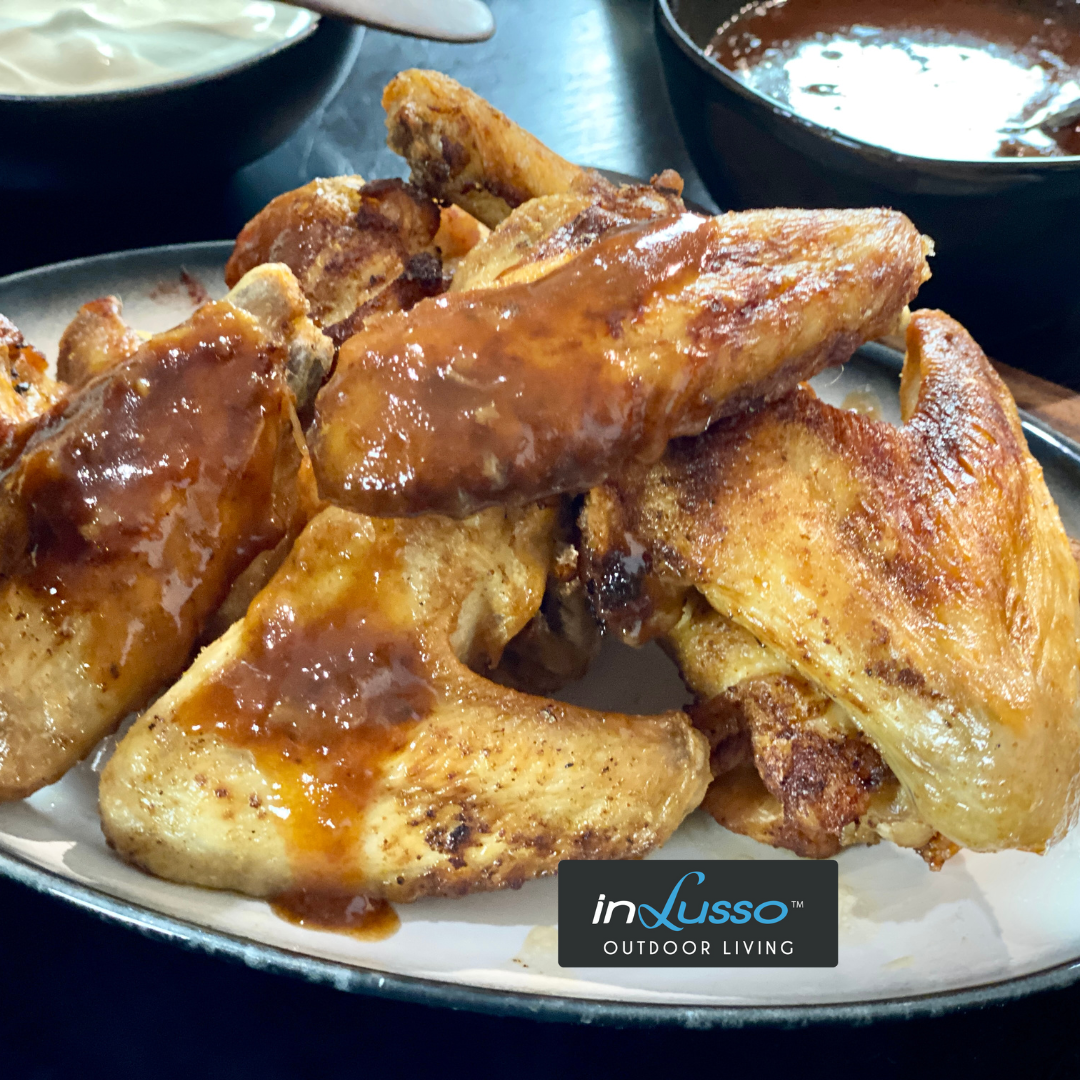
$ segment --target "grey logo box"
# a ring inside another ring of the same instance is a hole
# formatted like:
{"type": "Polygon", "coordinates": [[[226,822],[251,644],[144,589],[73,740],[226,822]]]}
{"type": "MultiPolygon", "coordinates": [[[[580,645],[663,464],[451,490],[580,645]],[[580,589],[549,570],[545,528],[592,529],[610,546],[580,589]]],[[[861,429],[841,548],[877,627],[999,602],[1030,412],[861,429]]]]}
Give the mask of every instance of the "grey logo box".
{"type": "Polygon", "coordinates": [[[835,861],[573,861],[559,863],[559,965],[569,967],[833,967],[838,964],[838,869],[835,861]]]}

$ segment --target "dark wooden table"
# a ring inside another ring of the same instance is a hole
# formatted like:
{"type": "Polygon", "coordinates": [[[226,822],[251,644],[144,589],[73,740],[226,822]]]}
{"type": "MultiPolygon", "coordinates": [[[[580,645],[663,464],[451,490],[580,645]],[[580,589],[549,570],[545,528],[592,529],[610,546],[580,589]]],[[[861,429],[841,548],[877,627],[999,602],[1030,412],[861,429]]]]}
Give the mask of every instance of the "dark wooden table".
{"type": "MultiPolygon", "coordinates": [[[[870,1077],[996,1075],[1008,1069],[1045,1080],[1080,1075],[1080,1046],[1075,1035],[1080,990],[1045,994],[1009,1005],[940,1019],[855,1029],[725,1032],[608,1031],[477,1016],[351,996],[178,951],[0,880],[0,1077],[22,1080],[107,1076],[116,1080],[183,1077],[276,1079],[362,1075],[661,1076],[739,1072],[758,1077],[851,1074],[870,1077]]],[[[230,180],[176,189],[163,177],[143,176],[135,193],[76,192],[65,198],[34,195],[0,201],[0,273],[85,254],[151,244],[231,236],[269,197],[318,175],[357,171],[369,178],[401,174],[400,162],[383,146],[382,86],[401,67],[439,68],[473,87],[570,159],[644,176],[672,166],[685,175],[689,197],[709,203],[682,146],[661,82],[648,0],[493,0],[500,31],[490,43],[457,48],[367,32],[355,66],[336,95],[286,145],[230,180]]],[[[1007,372],[1018,399],[1075,437],[1080,435],[1080,414],[1074,394],[1021,373],[1007,372]]]]}

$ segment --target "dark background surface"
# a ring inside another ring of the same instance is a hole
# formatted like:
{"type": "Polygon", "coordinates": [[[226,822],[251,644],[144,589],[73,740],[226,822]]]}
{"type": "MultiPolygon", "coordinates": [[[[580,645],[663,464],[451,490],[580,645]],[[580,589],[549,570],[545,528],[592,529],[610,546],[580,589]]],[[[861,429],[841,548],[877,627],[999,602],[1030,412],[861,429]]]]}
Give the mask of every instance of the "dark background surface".
{"type": "MultiPolygon", "coordinates": [[[[738,1032],[614,1031],[486,1017],[359,997],[242,968],[146,939],[8,882],[0,882],[0,1078],[131,1077],[336,1077],[356,1075],[679,1076],[700,1072],[755,1076],[995,1076],[1010,1072],[1047,1080],[1080,1075],[1079,992],[1063,991],[942,1019],[853,1028],[738,1032]]],[[[143,172],[116,147],[131,182],[125,187],[93,177],[79,192],[4,199],[0,204],[0,274],[86,254],[152,244],[229,237],[272,196],[317,176],[358,171],[368,179],[403,173],[399,161],[383,145],[382,85],[397,71],[408,66],[435,67],[464,81],[569,159],[645,176],[673,166],[687,178],[687,197],[710,203],[682,147],[661,82],[648,0],[494,0],[499,33],[487,44],[454,47],[366,32],[354,68],[336,93],[285,146],[231,178],[175,183],[169,175],[143,172]]]]}

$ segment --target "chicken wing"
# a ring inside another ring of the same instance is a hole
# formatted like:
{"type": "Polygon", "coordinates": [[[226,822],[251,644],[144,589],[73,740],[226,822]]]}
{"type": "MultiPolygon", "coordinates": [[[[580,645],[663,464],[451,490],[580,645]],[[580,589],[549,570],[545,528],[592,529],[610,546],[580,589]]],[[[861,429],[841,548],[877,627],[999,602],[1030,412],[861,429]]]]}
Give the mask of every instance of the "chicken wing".
{"type": "Polygon", "coordinates": [[[827,857],[848,846],[888,839],[899,846],[917,849],[934,869],[956,850],[919,818],[912,803],[870,740],[863,735],[846,709],[800,675],[782,654],[762,644],[745,629],[713,609],[695,589],[689,591],[677,623],[662,640],[698,701],[687,710],[710,742],[713,777],[703,806],[725,827],[774,846],[789,848],[802,856],[827,857]]]}
{"type": "Polygon", "coordinates": [[[535,197],[573,192],[585,196],[610,189],[611,184],[597,173],[566,161],[479,96],[440,72],[413,69],[399,73],[385,88],[382,103],[387,115],[388,145],[410,164],[412,182],[442,203],[453,202],[492,229],[514,209],[535,197]]]}
{"type": "MultiPolygon", "coordinates": [[[[587,209],[551,235],[553,269],[534,278],[424,300],[409,312],[377,318],[342,346],[335,374],[317,398],[312,450],[320,492],[339,505],[382,516],[432,511],[463,516],[487,505],[527,503],[556,493],[583,491],[635,461],[656,461],[670,438],[699,432],[715,419],[778,396],[827,365],[843,362],[861,343],[891,329],[926,276],[926,242],[903,215],[883,210],[823,211],[758,211],[707,218],[685,213],[592,230],[587,209]]],[[[498,243],[498,229],[480,248],[498,243]]]]}
{"type": "Polygon", "coordinates": [[[68,388],[48,375],[45,357],[25,341],[21,331],[0,314],[0,461],[0,469],[8,466],[17,456],[34,431],[62,409],[66,401],[68,388]]]}
{"type": "Polygon", "coordinates": [[[57,377],[77,389],[93,378],[109,370],[135,353],[141,347],[143,338],[122,318],[122,303],[117,296],[106,296],[84,304],[64,331],[59,342],[57,365],[57,377]]]}
{"type": "MultiPolygon", "coordinates": [[[[660,465],[637,469],[591,494],[583,520],[587,571],[598,607],[633,632],[677,626],[679,589],[695,586],[713,608],[774,654],[820,698],[841,707],[826,725],[828,737],[848,730],[869,741],[910,801],[916,819],[952,843],[984,852],[1014,847],[1039,852],[1062,837],[1075,821],[1080,757],[1078,570],[1041,472],[1026,446],[1013,398],[963,327],[941,312],[919,311],[912,317],[901,389],[902,428],[827,406],[805,387],[771,407],[722,422],[700,438],[672,444],[660,465]]],[[[802,703],[784,708],[812,712],[806,692],[790,682],[802,703]]]]}
{"type": "Polygon", "coordinates": [[[312,395],[332,357],[332,345],[307,319],[305,301],[287,268],[265,265],[245,276],[225,300],[201,307],[186,324],[148,340],[132,357],[90,383],[32,437],[16,463],[0,476],[0,799],[18,798],[56,779],[129,711],[139,707],[183,669],[207,617],[221,603],[233,580],[260,552],[274,548],[293,525],[299,497],[296,479],[304,448],[293,413],[295,396],[312,395]]]}
{"type": "MultiPolygon", "coordinates": [[[[376,312],[405,310],[422,297],[435,295],[445,288],[440,254],[435,242],[441,223],[438,205],[411,186],[392,179],[366,184],[356,175],[317,180],[275,198],[242,229],[226,267],[226,283],[231,287],[254,266],[266,263],[284,263],[294,272],[310,305],[311,318],[338,345],[376,312]]],[[[448,222],[444,236],[459,242],[466,238],[460,223],[448,222]]]]}
{"type": "Polygon", "coordinates": [[[370,519],[331,507],[314,519],[299,538],[288,560],[238,624],[203,652],[185,676],[128,731],[101,777],[100,804],[104,833],[120,855],[162,877],[271,898],[304,890],[340,895],[344,891],[393,900],[511,887],[556,870],[560,858],[638,858],[665,840],[703,795],[708,778],[706,743],[681,712],[639,718],[585,710],[507,690],[469,669],[493,667],[504,645],[538,609],[550,560],[554,510],[491,510],[462,522],[431,516],[409,520],[370,519]]]}

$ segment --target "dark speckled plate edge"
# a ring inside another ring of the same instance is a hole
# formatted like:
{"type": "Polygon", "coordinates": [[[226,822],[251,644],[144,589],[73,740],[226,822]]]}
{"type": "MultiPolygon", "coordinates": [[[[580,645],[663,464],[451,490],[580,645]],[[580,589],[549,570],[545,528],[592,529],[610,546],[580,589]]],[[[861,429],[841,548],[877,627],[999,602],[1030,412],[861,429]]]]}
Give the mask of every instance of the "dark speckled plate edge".
{"type": "MultiPolygon", "coordinates": [[[[412,977],[320,959],[206,928],[130,903],[37,866],[15,854],[0,852],[0,876],[83,910],[100,919],[125,926],[149,938],[265,971],[328,985],[347,992],[492,1015],[610,1027],[710,1029],[753,1027],[799,1028],[820,1024],[865,1024],[936,1016],[1008,1002],[1042,991],[1061,989],[1080,981],[1080,957],[1022,976],[963,989],[895,998],[810,1005],[761,1006],[657,1004],[568,997],[488,989],[412,977]]],[[[175,257],[177,266],[188,258],[220,256],[222,264],[231,250],[231,240],[142,249],[68,261],[0,278],[0,311],[5,293],[46,285],[53,275],[175,257]]],[[[1080,446],[1022,410],[1023,426],[1034,454],[1045,463],[1052,461],[1072,469],[1080,490],[1080,446]]],[[[860,356],[897,374],[903,360],[896,351],[877,344],[860,349],[860,356]]]]}

